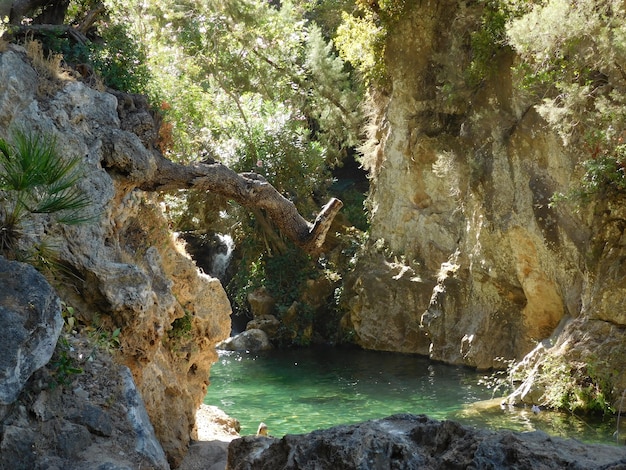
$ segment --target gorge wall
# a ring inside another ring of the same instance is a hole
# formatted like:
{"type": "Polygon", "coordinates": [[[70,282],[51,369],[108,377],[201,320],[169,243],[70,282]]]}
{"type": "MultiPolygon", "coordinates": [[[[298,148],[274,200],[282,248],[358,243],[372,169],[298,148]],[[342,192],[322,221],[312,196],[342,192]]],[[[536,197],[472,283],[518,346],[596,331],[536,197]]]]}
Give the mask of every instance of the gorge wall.
{"type": "Polygon", "coordinates": [[[510,49],[495,52],[489,64],[497,69],[478,87],[467,87],[464,74],[470,65],[470,34],[481,25],[481,2],[447,1],[416,1],[388,32],[385,61],[390,82],[389,91],[372,97],[370,145],[364,152],[372,174],[370,239],[349,283],[349,312],[343,320],[353,330],[357,342],[365,348],[429,355],[432,359],[484,369],[505,367],[505,361],[522,358],[542,342],[554,335],[544,346],[557,355],[567,355],[575,365],[594,363],[600,373],[610,375],[617,396],[626,386],[626,343],[623,339],[625,322],[624,207],[617,202],[599,201],[579,209],[568,204],[550,205],[550,198],[556,190],[565,193],[580,182],[579,154],[565,147],[534,109],[534,103],[514,86],[511,68],[517,58],[510,49]]]}
{"type": "Polygon", "coordinates": [[[65,274],[53,283],[65,303],[73,308],[79,324],[90,325],[105,333],[120,329],[118,361],[129,368],[145,403],[151,421],[171,465],[177,466],[185,453],[195,424],[195,412],[206,394],[210,365],[218,358],[213,346],[230,334],[230,304],[219,281],[200,273],[181,245],[172,235],[155,197],[136,188],[154,172],[156,128],[144,98],[100,91],[87,86],[65,72],[38,67],[22,47],[10,45],[0,54],[0,137],[7,139],[15,129],[33,133],[48,141],[54,138],[59,154],[69,157],[82,157],[80,186],[92,201],[95,217],[87,223],[71,226],[55,224],[46,215],[35,215],[26,226],[20,244],[27,249],[43,241],[54,247],[65,274]]]}

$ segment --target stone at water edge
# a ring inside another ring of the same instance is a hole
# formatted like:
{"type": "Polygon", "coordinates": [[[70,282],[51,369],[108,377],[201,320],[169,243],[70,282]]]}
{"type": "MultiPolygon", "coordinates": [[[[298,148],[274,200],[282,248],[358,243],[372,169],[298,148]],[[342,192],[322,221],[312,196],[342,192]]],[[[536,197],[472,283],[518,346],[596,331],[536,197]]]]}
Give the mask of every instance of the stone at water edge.
{"type": "Polygon", "coordinates": [[[573,470],[626,469],[626,448],[604,445],[586,445],[575,440],[552,437],[540,431],[523,433],[507,431],[494,431],[467,427],[452,421],[435,421],[424,415],[415,416],[406,414],[350,425],[344,425],[300,435],[286,435],[282,439],[248,436],[232,441],[229,447],[227,470],[256,470],[262,468],[290,470],[335,470],[365,468],[372,470],[378,469],[421,470],[459,468],[485,468],[527,470],[568,468],[573,470]]]}
{"type": "Polygon", "coordinates": [[[255,352],[273,349],[273,347],[269,340],[268,335],[263,330],[257,329],[251,329],[243,332],[220,343],[216,347],[217,349],[233,351],[242,351],[255,352]]]}

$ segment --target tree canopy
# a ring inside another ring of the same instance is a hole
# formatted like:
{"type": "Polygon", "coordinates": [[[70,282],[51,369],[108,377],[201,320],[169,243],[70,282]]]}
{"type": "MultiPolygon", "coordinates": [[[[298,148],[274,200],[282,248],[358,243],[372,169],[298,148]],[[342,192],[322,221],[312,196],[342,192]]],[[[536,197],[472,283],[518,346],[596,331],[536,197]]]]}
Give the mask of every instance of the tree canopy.
{"type": "MultiPolygon", "coordinates": [[[[319,26],[304,17],[313,11],[305,5],[287,1],[282,4],[257,0],[118,1],[17,0],[10,3],[9,23],[40,31],[48,48],[60,50],[69,65],[87,65],[100,75],[107,85],[121,90],[147,94],[162,116],[159,146],[164,156],[176,164],[191,165],[197,170],[201,161],[206,172],[217,171],[220,177],[236,175],[217,168],[221,164],[249,176],[239,177],[260,187],[273,186],[284,196],[281,200],[288,203],[281,211],[282,216],[295,220],[296,216],[286,216],[287,207],[310,214],[331,181],[328,170],[339,163],[358,142],[361,119],[359,104],[361,91],[319,26]],[[58,29],[43,29],[44,24],[64,25],[58,29]]],[[[240,192],[238,202],[253,209],[257,219],[277,214],[258,204],[244,202],[240,192]]],[[[178,203],[179,221],[193,228],[194,215],[185,216],[191,205],[178,203]]],[[[221,187],[219,179],[211,185],[212,192],[234,200],[232,190],[221,187]]],[[[199,195],[191,193],[182,197],[198,201],[199,195]]],[[[335,202],[327,206],[337,209],[341,205],[335,202]]],[[[209,197],[209,205],[216,206],[216,200],[209,197]]],[[[163,189],[164,185],[154,184],[154,189],[163,189]]]]}

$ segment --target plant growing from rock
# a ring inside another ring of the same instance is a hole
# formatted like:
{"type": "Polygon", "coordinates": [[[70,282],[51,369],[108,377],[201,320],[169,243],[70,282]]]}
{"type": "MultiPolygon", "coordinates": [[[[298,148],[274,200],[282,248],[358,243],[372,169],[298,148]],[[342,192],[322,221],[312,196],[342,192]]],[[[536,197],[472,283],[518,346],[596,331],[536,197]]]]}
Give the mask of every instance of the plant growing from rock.
{"type": "Polygon", "coordinates": [[[70,353],[71,347],[68,339],[63,336],[61,336],[58,341],[54,355],[48,366],[51,371],[51,376],[50,387],[53,389],[59,386],[65,386],[71,383],[75,375],[82,374],[84,370],[80,367],[78,367],[75,360],[70,353]]]}
{"type": "Polygon", "coordinates": [[[38,252],[46,257],[51,252],[40,244],[39,249],[24,250],[19,243],[28,230],[29,224],[36,215],[48,214],[56,223],[75,224],[86,222],[90,217],[87,210],[92,202],[77,185],[82,175],[78,167],[81,158],[64,158],[58,153],[54,137],[17,131],[13,133],[11,141],[0,139],[0,253],[11,258],[29,259],[38,252]]]}

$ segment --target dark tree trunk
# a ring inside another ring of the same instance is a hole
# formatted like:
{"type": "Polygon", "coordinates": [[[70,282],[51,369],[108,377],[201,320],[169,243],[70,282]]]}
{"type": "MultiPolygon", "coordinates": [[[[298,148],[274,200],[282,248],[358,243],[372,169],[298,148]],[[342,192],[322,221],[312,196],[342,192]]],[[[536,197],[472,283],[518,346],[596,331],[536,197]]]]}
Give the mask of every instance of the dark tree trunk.
{"type": "Polygon", "coordinates": [[[69,4],[69,0],[14,0],[12,4],[9,20],[11,24],[20,24],[24,18],[32,18],[34,24],[56,24],[60,25],[64,23],[65,17],[69,4]]]}

